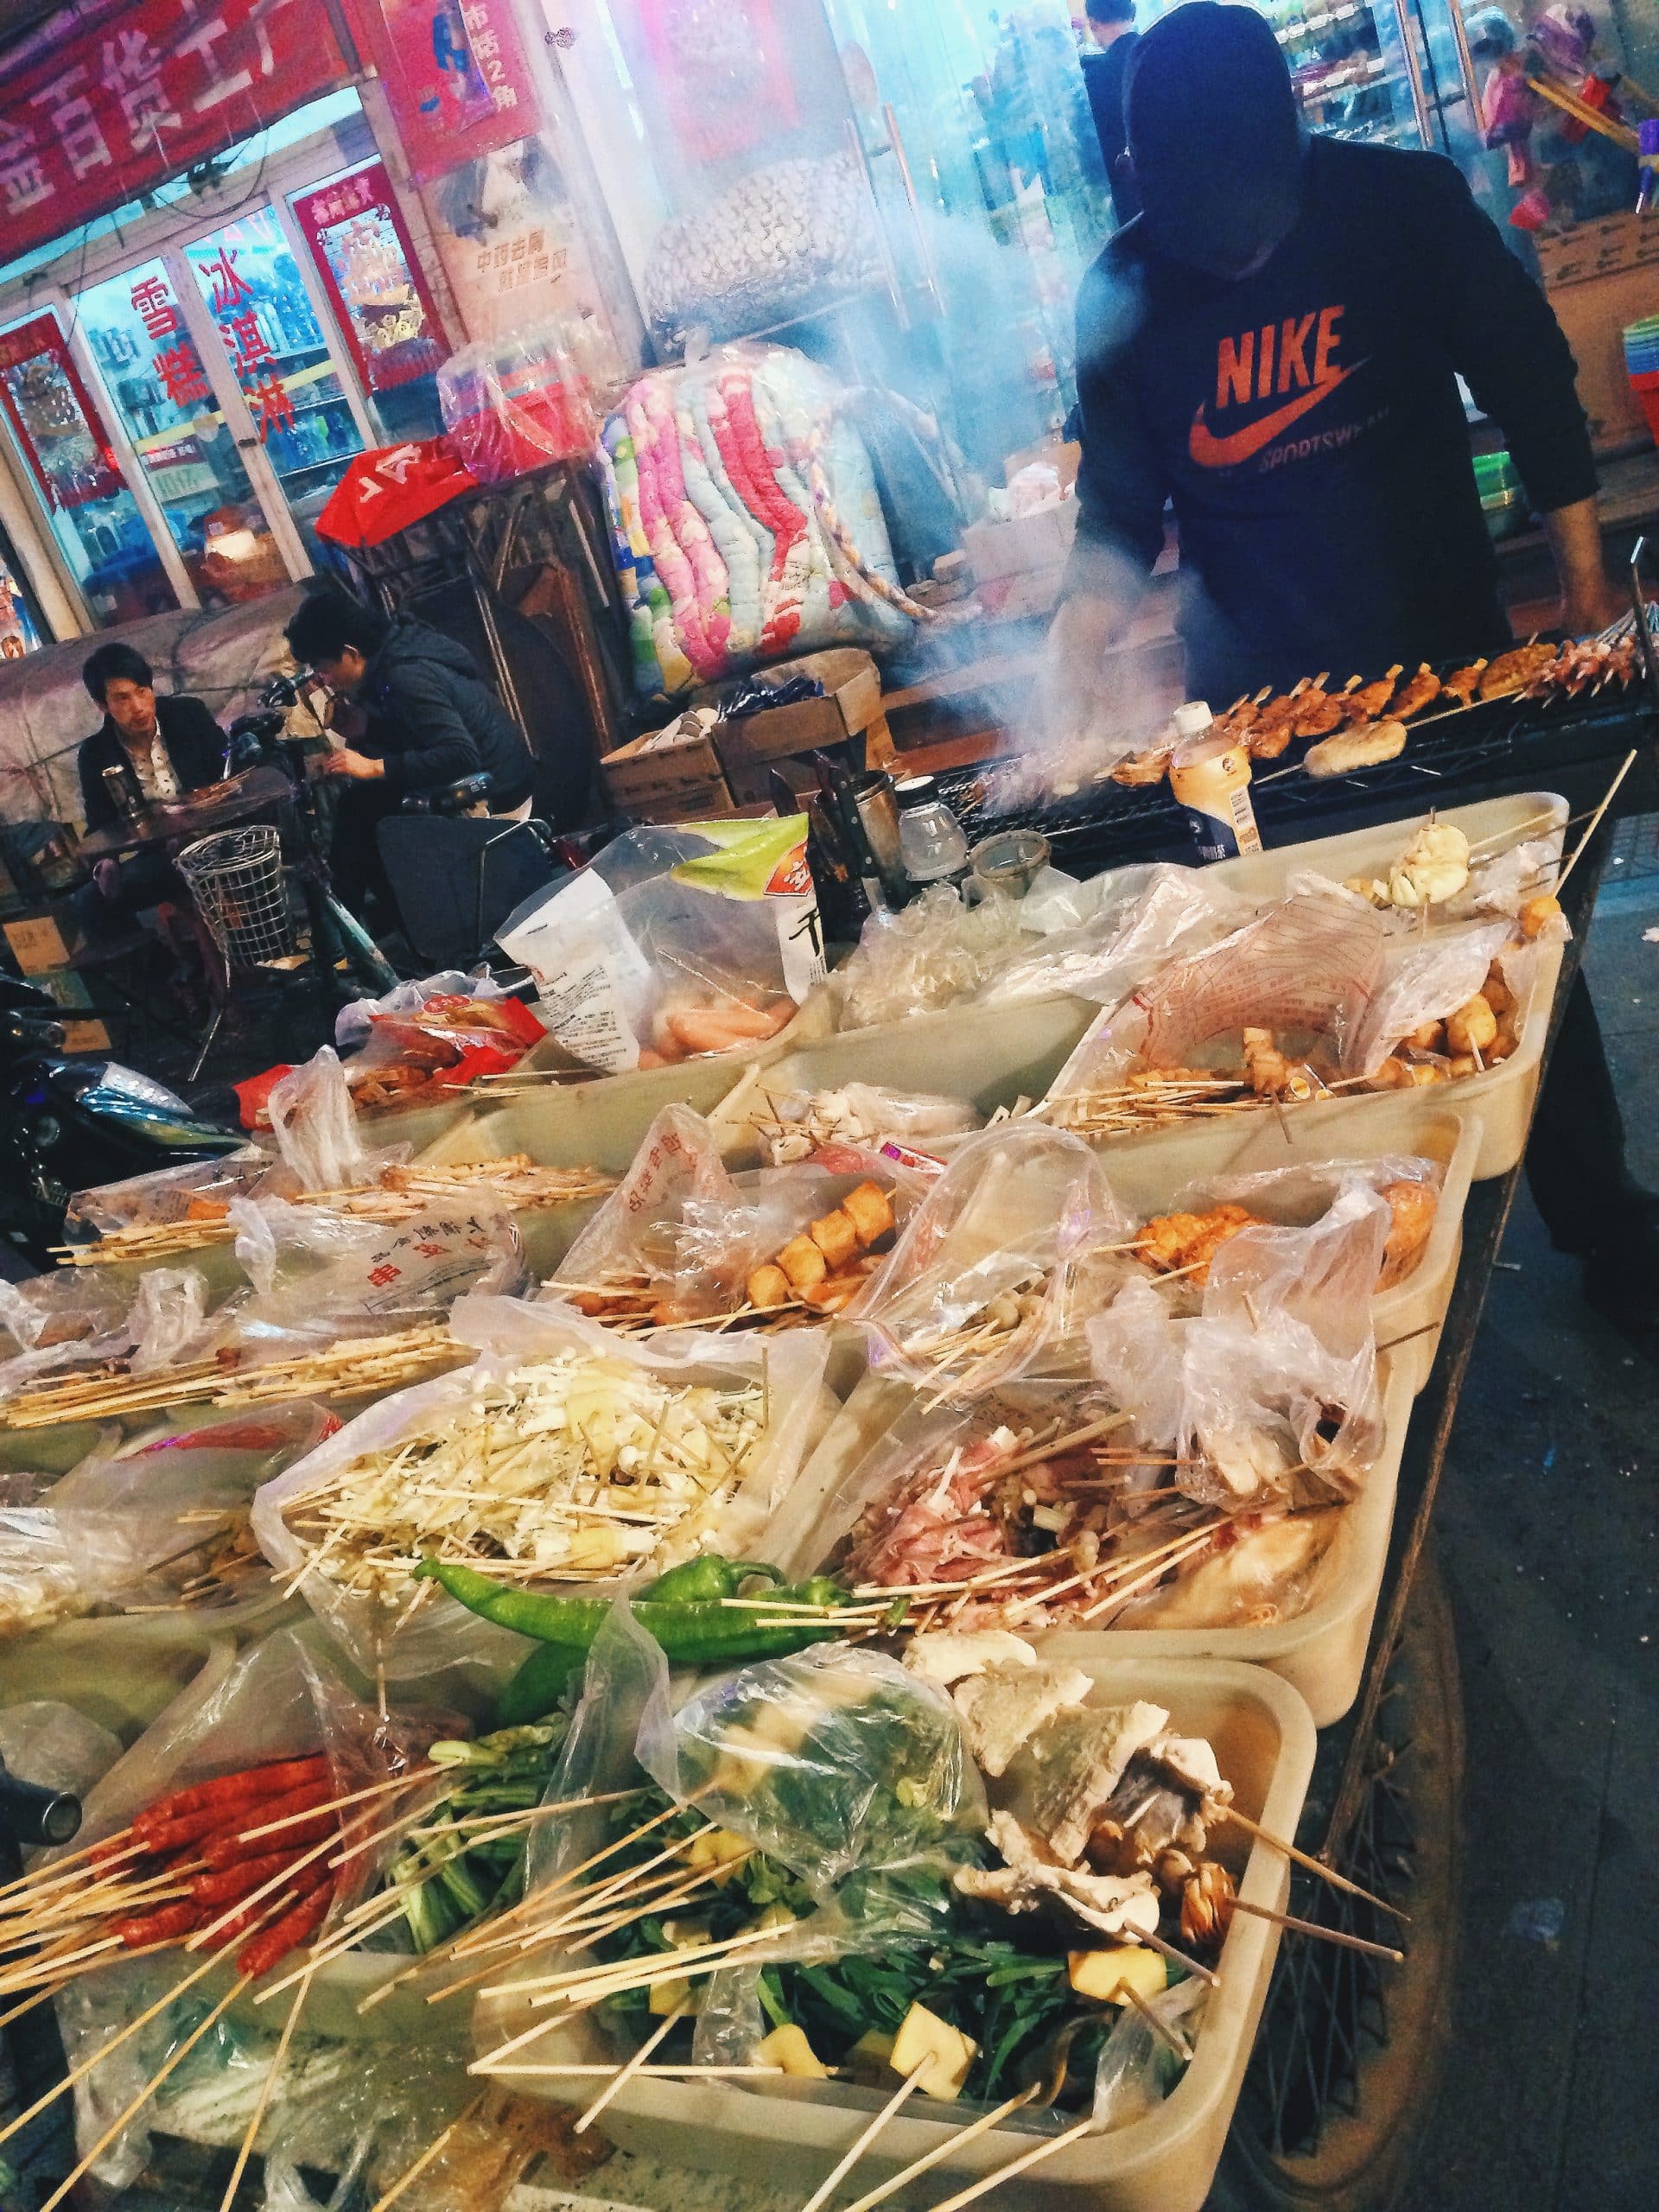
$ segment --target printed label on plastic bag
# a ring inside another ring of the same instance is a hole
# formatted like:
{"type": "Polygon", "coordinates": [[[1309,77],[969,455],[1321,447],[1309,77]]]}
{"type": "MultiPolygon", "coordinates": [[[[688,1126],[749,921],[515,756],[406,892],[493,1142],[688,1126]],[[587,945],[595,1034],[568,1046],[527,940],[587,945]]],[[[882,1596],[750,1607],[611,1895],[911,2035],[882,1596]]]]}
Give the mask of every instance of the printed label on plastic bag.
{"type": "Polygon", "coordinates": [[[583,1063],[613,1073],[639,1065],[639,1042],[630,1016],[629,1003],[639,1004],[651,982],[651,967],[620,913],[613,890],[601,876],[587,870],[505,926],[498,940],[503,950],[528,967],[537,980],[540,1015],[562,1046],[583,1063]]]}

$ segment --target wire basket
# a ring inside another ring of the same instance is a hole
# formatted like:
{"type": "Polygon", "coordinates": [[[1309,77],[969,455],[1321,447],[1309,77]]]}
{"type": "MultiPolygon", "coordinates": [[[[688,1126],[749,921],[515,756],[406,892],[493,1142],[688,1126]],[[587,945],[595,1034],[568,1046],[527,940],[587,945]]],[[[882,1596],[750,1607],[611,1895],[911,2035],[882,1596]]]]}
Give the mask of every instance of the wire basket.
{"type": "Polygon", "coordinates": [[[229,966],[245,968],[282,957],[295,950],[295,925],[290,914],[278,831],[270,824],[255,824],[216,833],[191,843],[175,856],[175,866],[189,887],[200,912],[229,966]]]}

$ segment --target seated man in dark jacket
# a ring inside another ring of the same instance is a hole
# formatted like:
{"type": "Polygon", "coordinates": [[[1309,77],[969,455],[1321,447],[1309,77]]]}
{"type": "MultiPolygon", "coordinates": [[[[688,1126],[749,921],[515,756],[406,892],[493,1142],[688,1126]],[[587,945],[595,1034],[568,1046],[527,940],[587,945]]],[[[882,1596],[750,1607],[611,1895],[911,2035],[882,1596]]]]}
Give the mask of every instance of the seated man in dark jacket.
{"type": "Polygon", "coordinates": [[[464,647],[429,626],[402,615],[391,620],[334,589],[308,595],[287,626],[285,635],[296,659],[314,668],[337,694],[362,709],[365,725],[363,736],[318,760],[317,772],[349,780],[337,810],[332,858],[335,887],[347,905],[358,907],[367,887],[387,893],[376,845],[377,825],[411,792],[435,791],[480,772],[490,776],[489,810],[494,815],[514,815],[526,808],[531,793],[531,765],[524,741],[464,647]]]}
{"type": "MultiPolygon", "coordinates": [[[[105,711],[101,726],[79,748],[77,762],[84,813],[89,831],[113,826],[123,818],[105,774],[112,766],[130,770],[145,799],[173,798],[218,780],[224,767],[225,736],[204,702],[190,695],[156,696],[151,665],[132,645],[112,640],[94,650],[82,667],[83,682],[92,700],[105,711]]],[[[185,900],[182,887],[163,855],[153,849],[117,862],[106,858],[95,867],[93,887],[79,900],[80,918],[92,935],[107,935],[139,912],[170,899],[185,900]]]]}

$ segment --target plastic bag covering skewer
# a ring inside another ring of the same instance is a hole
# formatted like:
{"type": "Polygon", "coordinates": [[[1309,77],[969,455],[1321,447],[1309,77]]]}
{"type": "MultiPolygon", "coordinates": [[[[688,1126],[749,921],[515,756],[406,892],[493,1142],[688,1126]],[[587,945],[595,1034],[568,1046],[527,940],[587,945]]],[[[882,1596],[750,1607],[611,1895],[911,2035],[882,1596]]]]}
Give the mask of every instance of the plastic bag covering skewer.
{"type": "Polygon", "coordinates": [[[918,1383],[970,1377],[973,1389],[990,1389],[1055,1351],[1061,1336],[1078,1325],[1076,1296],[1085,1277],[1100,1289],[1116,1287],[1122,1263],[1090,1261],[1098,1248],[1124,1243],[1132,1233],[1130,1218],[1110,1190],[1096,1155],[1077,1138],[1032,1122],[989,1129],[965,1144],[933,1185],[887,1261],[849,1311],[849,1318],[868,1325],[873,1367],[895,1370],[918,1383]]]}
{"type": "Polygon", "coordinates": [[[539,993],[538,1010],[557,1045],[577,1064],[611,1072],[657,1066],[708,1053],[752,1050],[783,1029],[825,971],[816,899],[806,857],[806,817],[639,828],[615,840],[575,877],[525,901],[497,932],[502,951],[531,969],[539,993]]]}

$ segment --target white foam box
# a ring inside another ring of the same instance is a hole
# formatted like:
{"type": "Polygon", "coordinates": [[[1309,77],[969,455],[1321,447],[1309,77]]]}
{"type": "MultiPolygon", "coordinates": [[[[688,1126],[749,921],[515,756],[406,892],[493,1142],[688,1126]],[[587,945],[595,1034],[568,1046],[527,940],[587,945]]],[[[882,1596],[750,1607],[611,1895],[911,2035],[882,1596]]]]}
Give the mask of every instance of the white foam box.
{"type": "MultiPolygon", "coordinates": [[[[1267,1994],[1279,1933],[1267,1923],[1241,1915],[1233,1921],[1193,2061],[1166,2102],[1135,2123],[1106,2135],[1084,2138],[996,2192],[999,2206],[1089,2208],[1089,2212],[1198,2212],[1210,2190],[1267,1994]]],[[[889,2094],[836,2082],[678,2081],[637,2076],[621,2089],[596,2126],[623,2150],[753,2182],[776,2181],[783,2170],[802,2200],[830,2171],[889,2094]]],[[[1315,1732],[1306,1708],[1288,1685],[1261,1669],[1214,1658],[1103,1649],[1101,1639],[1077,1639],[1069,1649],[1109,1702],[1142,1697],[1166,1707],[1179,1730],[1210,1738],[1242,1808],[1276,1836],[1294,1835],[1312,1771],[1315,1732]]],[[[1055,2120],[1009,2120],[956,2146],[976,2107],[913,2100],[884,2129],[849,2186],[862,2191],[926,2153],[944,2150],[919,2201],[936,2202],[1059,2130],[1055,2120]]],[[[1224,1827],[1217,1836],[1219,1855],[1235,1857],[1244,1900],[1281,1910],[1288,1896],[1285,1859],[1260,1842],[1237,1853],[1224,1827]]],[[[525,2055],[548,2063],[613,2060],[616,2054],[586,2017],[525,2055]]],[[[480,2053],[545,2017],[510,1996],[481,1999],[474,2024],[480,2053]]],[[[502,2077],[515,2092],[581,2107],[596,2094],[594,2079],[524,2075],[502,2077]]]]}

